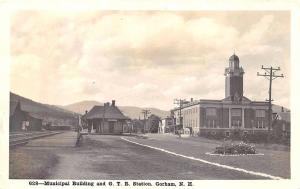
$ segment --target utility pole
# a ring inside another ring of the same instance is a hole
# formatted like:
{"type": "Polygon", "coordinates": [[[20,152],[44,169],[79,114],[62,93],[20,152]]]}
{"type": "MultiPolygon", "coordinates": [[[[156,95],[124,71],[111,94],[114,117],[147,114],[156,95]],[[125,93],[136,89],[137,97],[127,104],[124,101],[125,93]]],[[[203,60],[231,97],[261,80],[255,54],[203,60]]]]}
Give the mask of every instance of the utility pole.
{"type": "Polygon", "coordinates": [[[148,109],[144,109],[143,108],[142,113],[144,117],[144,126],[143,133],[145,133],[146,121],[148,114],[149,114],[152,112],[148,109]]]}
{"type": "MultiPolygon", "coordinates": [[[[174,103],[172,104],[178,105],[179,109],[179,114],[178,112],[179,120],[179,127],[182,127],[183,123],[182,122],[182,110],[183,104],[189,103],[184,99],[174,99],[174,103]]],[[[175,120],[175,124],[174,133],[176,133],[176,118],[175,120]]]]}
{"type": "Polygon", "coordinates": [[[272,81],[277,78],[279,77],[283,78],[284,77],[283,74],[279,75],[276,75],[275,71],[280,71],[280,67],[275,68],[271,66],[272,67],[265,67],[262,65],[261,69],[262,69],[266,72],[263,74],[259,74],[261,73],[257,72],[257,76],[263,76],[267,79],[269,80],[269,98],[267,99],[268,103],[268,137],[267,139],[269,143],[270,138],[272,123],[272,100],[273,102],[272,95],[272,81]]]}

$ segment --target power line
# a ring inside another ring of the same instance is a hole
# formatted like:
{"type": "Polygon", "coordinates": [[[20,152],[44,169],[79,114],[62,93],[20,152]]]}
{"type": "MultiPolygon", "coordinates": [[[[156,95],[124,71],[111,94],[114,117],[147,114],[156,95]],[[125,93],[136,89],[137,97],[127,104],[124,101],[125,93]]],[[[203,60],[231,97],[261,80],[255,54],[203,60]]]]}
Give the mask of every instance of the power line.
{"type": "Polygon", "coordinates": [[[273,102],[272,95],[272,81],[277,78],[282,78],[284,77],[283,74],[279,75],[276,75],[276,71],[280,71],[280,67],[275,68],[271,66],[272,67],[265,67],[262,65],[261,69],[262,69],[266,72],[263,74],[259,74],[261,73],[257,72],[257,76],[262,76],[269,80],[269,98],[267,99],[268,103],[268,143],[270,139],[270,135],[272,124],[272,100],[273,102]]]}

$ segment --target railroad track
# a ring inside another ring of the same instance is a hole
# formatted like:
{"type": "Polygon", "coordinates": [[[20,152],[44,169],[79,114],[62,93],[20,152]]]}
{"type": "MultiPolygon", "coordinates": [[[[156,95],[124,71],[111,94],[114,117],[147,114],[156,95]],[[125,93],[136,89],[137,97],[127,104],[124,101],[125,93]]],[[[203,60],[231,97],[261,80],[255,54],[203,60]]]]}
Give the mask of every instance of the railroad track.
{"type": "Polygon", "coordinates": [[[52,131],[42,131],[40,132],[19,133],[11,133],[9,136],[9,146],[10,148],[13,147],[24,145],[28,143],[28,141],[39,138],[53,135],[61,133],[62,132],[52,131]]]}

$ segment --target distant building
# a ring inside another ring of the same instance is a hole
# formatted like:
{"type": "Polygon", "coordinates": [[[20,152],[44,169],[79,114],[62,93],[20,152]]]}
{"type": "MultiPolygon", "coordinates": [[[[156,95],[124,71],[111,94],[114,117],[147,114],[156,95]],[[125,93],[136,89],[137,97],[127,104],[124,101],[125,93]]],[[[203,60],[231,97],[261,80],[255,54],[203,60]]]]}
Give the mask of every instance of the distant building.
{"type": "Polygon", "coordinates": [[[290,138],[290,111],[284,111],[283,107],[281,111],[282,112],[279,112],[273,113],[273,117],[274,119],[273,124],[273,128],[275,136],[279,138],[290,138]]]}
{"type": "Polygon", "coordinates": [[[101,134],[121,134],[126,131],[128,130],[128,125],[127,121],[131,120],[123,114],[115,104],[115,100],[113,100],[111,106],[109,102],[104,104],[103,106],[95,106],[81,118],[83,119],[81,120],[85,121],[89,132],[95,132],[101,134]]]}
{"type": "Polygon", "coordinates": [[[229,67],[225,68],[225,98],[221,100],[208,100],[204,99],[196,100],[191,100],[190,102],[183,104],[182,109],[176,108],[171,111],[173,115],[175,124],[179,128],[189,128],[192,134],[221,134],[225,136],[230,136],[233,132],[237,130],[250,134],[260,132],[266,132],[268,129],[268,103],[264,101],[252,101],[243,95],[243,80],[244,70],[239,64],[239,58],[234,54],[229,59],[229,67]],[[181,112],[182,125],[180,125],[180,110],[181,112]]]}
{"type": "Polygon", "coordinates": [[[159,123],[159,133],[170,133],[172,128],[173,122],[173,118],[169,117],[162,119],[159,123]]]}
{"type": "Polygon", "coordinates": [[[43,120],[41,119],[36,115],[32,113],[27,112],[22,110],[20,101],[16,102],[12,101],[10,101],[10,113],[9,122],[10,132],[23,131],[40,131],[42,128],[42,122],[43,120]]]}

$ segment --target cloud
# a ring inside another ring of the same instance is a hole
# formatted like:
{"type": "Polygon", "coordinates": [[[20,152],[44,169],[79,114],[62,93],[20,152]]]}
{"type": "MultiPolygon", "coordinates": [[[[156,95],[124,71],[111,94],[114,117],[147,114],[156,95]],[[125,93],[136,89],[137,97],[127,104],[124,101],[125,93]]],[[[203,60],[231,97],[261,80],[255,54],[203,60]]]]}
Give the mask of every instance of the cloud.
{"type": "MultiPolygon", "coordinates": [[[[87,99],[102,101],[107,101],[113,98],[123,105],[151,106],[167,109],[172,107],[173,98],[207,98],[220,99],[224,97],[224,70],[228,63],[228,58],[235,49],[246,72],[245,77],[245,88],[246,94],[254,98],[262,98],[265,94],[266,88],[261,86],[256,87],[257,83],[263,81],[255,76],[261,65],[266,63],[281,66],[289,76],[289,29],[289,14],[280,12],[213,12],[209,13],[197,12],[137,11],[67,12],[53,12],[19,11],[12,17],[11,38],[12,65],[11,70],[11,86],[13,91],[38,101],[54,104],[64,104],[87,99]]],[[[281,93],[274,92],[277,99],[282,99],[283,104],[288,104],[289,87],[287,84],[281,93]]]]}

